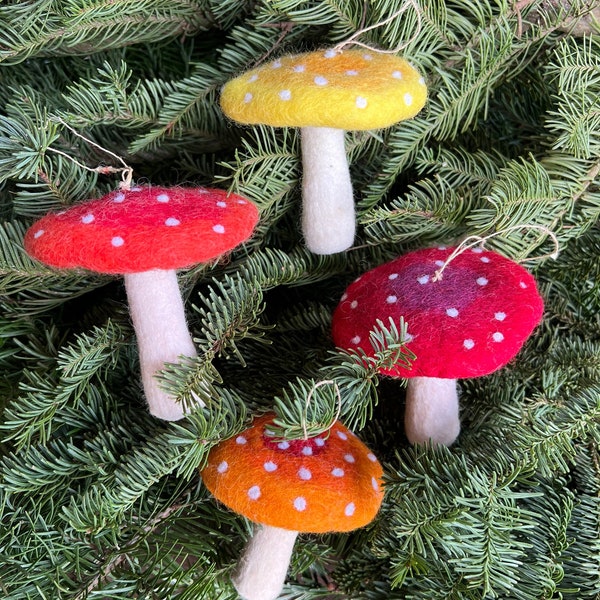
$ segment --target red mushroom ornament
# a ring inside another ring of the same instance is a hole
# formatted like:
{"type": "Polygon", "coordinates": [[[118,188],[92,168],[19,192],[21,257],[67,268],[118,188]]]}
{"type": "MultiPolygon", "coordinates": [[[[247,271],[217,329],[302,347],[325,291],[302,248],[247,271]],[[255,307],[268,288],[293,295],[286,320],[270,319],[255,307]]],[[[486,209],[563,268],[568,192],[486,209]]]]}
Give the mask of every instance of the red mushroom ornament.
{"type": "Polygon", "coordinates": [[[87,269],[99,273],[123,275],[132,319],[138,342],[142,380],[150,413],[165,420],[178,420],[184,416],[184,407],[158,385],[155,374],[168,363],[177,362],[180,356],[196,357],[196,350],[186,324],[184,308],[177,281],[176,270],[213,260],[248,239],[258,219],[257,207],[244,198],[221,190],[201,188],[171,188],[140,186],[125,190],[115,191],[97,200],[84,203],[45,216],[33,224],[26,233],[24,240],[25,249],[33,257],[50,266],[62,269],[87,269]]]}
{"type": "Polygon", "coordinates": [[[455,248],[438,247],[415,251],[368,271],[349,286],[333,314],[332,335],[336,346],[350,349],[359,348],[372,356],[373,350],[369,342],[369,333],[379,319],[385,322],[403,317],[408,329],[407,346],[416,356],[409,369],[400,364],[382,374],[407,378],[405,429],[410,443],[435,442],[449,446],[459,434],[460,428],[456,379],[487,375],[507,364],[518,352],[541,319],[543,312],[543,300],[538,292],[534,278],[519,264],[495,252],[477,247],[457,253],[455,248]]]}
{"type": "Polygon", "coordinates": [[[272,437],[268,428],[275,415],[269,414],[256,419],[251,427],[236,437],[222,442],[212,449],[201,475],[206,486],[216,498],[232,509],[259,524],[242,557],[232,580],[244,600],[274,600],[282,589],[295,541],[299,532],[316,533],[349,531],[366,525],[374,519],[384,498],[381,484],[382,468],[374,454],[352,433],[336,421],[327,434],[303,440],[288,441],[272,437]]]}

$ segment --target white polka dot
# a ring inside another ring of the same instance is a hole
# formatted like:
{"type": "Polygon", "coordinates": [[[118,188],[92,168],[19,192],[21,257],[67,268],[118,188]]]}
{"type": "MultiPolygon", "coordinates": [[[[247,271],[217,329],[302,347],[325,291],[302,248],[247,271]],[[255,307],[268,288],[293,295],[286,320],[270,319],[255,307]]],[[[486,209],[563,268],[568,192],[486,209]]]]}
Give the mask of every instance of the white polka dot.
{"type": "Polygon", "coordinates": [[[373,488],[375,492],[379,491],[379,484],[376,478],[374,477],[372,477],[371,482],[373,488]]]}
{"type": "Polygon", "coordinates": [[[503,321],[506,317],[506,313],[502,312],[496,312],[494,316],[495,319],[499,321],[503,321]]]}
{"type": "Polygon", "coordinates": [[[435,263],[436,266],[441,267],[445,265],[445,262],[441,260],[436,260],[435,263]]]}
{"type": "Polygon", "coordinates": [[[393,304],[397,302],[397,296],[393,295],[391,295],[386,298],[386,302],[389,304],[393,304]]]}
{"type": "Polygon", "coordinates": [[[347,76],[356,76],[360,73],[356,70],[347,70],[346,73],[347,76]]]}
{"type": "Polygon", "coordinates": [[[157,201],[163,203],[168,203],[170,199],[169,195],[167,194],[161,194],[156,197],[156,199],[157,201]]]}
{"type": "Polygon", "coordinates": [[[418,277],[417,281],[421,284],[423,285],[429,282],[429,275],[424,275],[419,277],[418,277]]]}
{"type": "Polygon", "coordinates": [[[469,350],[473,348],[475,344],[473,340],[471,339],[466,339],[463,341],[463,345],[465,349],[469,350]]]}
{"type": "Polygon", "coordinates": [[[404,342],[409,342],[413,340],[414,340],[414,335],[411,334],[407,332],[406,335],[404,342]]]}
{"type": "Polygon", "coordinates": [[[480,258],[480,261],[484,263],[488,263],[490,262],[490,258],[485,256],[480,258]]]}
{"type": "Polygon", "coordinates": [[[360,343],[361,339],[360,336],[356,336],[352,338],[351,341],[352,344],[356,344],[360,343]]]}
{"type": "Polygon", "coordinates": [[[348,296],[348,294],[346,293],[344,293],[341,298],[340,301],[342,301],[342,302],[346,300],[347,300],[348,296]]]}
{"type": "Polygon", "coordinates": [[[355,103],[357,108],[363,109],[367,107],[367,99],[359,95],[356,99],[355,103]]]}
{"type": "Polygon", "coordinates": [[[81,218],[81,222],[85,224],[89,224],[93,222],[95,219],[94,215],[90,213],[88,213],[81,218]]]}
{"type": "Polygon", "coordinates": [[[450,308],[446,309],[446,314],[451,317],[454,318],[458,316],[459,312],[456,308],[450,308]]]}
{"type": "Polygon", "coordinates": [[[347,504],[344,510],[344,514],[349,517],[353,515],[355,511],[356,508],[354,502],[349,502],[351,503],[347,504]]]}
{"type": "Polygon", "coordinates": [[[376,457],[373,453],[369,452],[367,455],[367,458],[372,462],[377,462],[377,458],[376,457]]]}
{"type": "Polygon", "coordinates": [[[276,464],[272,461],[266,461],[263,466],[266,472],[274,472],[278,468],[276,464]]]}
{"type": "Polygon", "coordinates": [[[351,310],[357,308],[358,304],[358,301],[355,300],[350,303],[351,310]]]}
{"type": "Polygon", "coordinates": [[[282,450],[286,450],[289,449],[290,445],[289,442],[285,441],[283,441],[277,444],[278,448],[282,450]]]}
{"type": "Polygon", "coordinates": [[[487,285],[488,281],[489,280],[484,277],[479,277],[478,279],[477,277],[476,283],[481,286],[483,286],[487,285]]]}
{"type": "Polygon", "coordinates": [[[479,254],[483,253],[483,248],[477,247],[470,250],[474,253],[478,253],[479,254]]]}
{"type": "Polygon", "coordinates": [[[282,65],[282,64],[281,60],[277,60],[273,62],[271,66],[272,66],[273,69],[277,69],[281,67],[282,65]]]}
{"type": "Polygon", "coordinates": [[[499,332],[495,332],[492,336],[493,340],[496,342],[500,342],[504,340],[504,336],[503,334],[499,332]]]}
{"type": "Polygon", "coordinates": [[[325,52],[323,56],[326,58],[332,58],[336,56],[337,56],[337,52],[335,50],[331,49],[325,52]]]}
{"type": "Polygon", "coordinates": [[[321,438],[315,438],[314,441],[315,445],[319,447],[323,447],[325,444],[325,440],[321,438]]]}
{"type": "Polygon", "coordinates": [[[311,447],[310,446],[306,446],[302,448],[302,454],[306,456],[311,456],[313,453],[313,451],[311,447]]]}
{"type": "Polygon", "coordinates": [[[255,485],[250,488],[249,489],[247,493],[248,497],[252,500],[257,500],[261,495],[261,491],[259,486],[255,485]]]}
{"type": "Polygon", "coordinates": [[[241,199],[240,199],[236,201],[238,202],[237,203],[241,205],[244,205],[248,203],[245,200],[241,199]]]}
{"type": "Polygon", "coordinates": [[[167,218],[165,222],[165,225],[170,226],[176,226],[180,225],[180,221],[177,219],[173,217],[169,217],[171,218],[167,218]]]}
{"type": "Polygon", "coordinates": [[[243,445],[247,443],[247,439],[243,436],[241,435],[237,437],[236,438],[236,444],[241,445],[243,445]]]}
{"type": "Polygon", "coordinates": [[[303,65],[295,65],[292,70],[295,72],[300,73],[305,71],[305,66],[303,65]]]}
{"type": "Polygon", "coordinates": [[[413,96],[409,93],[405,93],[403,97],[404,102],[406,106],[411,106],[413,102],[413,96]]]}
{"type": "Polygon", "coordinates": [[[226,472],[227,471],[229,466],[227,462],[228,461],[223,461],[218,465],[217,469],[218,473],[222,474],[226,472]]]}
{"type": "Polygon", "coordinates": [[[46,231],[42,229],[38,229],[34,234],[34,239],[39,239],[45,232],[46,231]]]}
{"type": "Polygon", "coordinates": [[[254,74],[250,76],[248,80],[248,83],[252,83],[258,80],[258,74],[254,74]]]}
{"type": "Polygon", "coordinates": [[[298,471],[298,477],[303,480],[307,481],[311,479],[312,478],[312,474],[310,470],[304,467],[301,467],[298,471]]]}
{"type": "Polygon", "coordinates": [[[131,188],[132,193],[133,192],[137,192],[142,191],[142,188],[137,186],[133,188],[131,188]]]}
{"type": "Polygon", "coordinates": [[[442,251],[447,249],[447,246],[443,245],[439,245],[438,247],[437,245],[437,249],[442,251]]]}
{"type": "Polygon", "coordinates": [[[520,288],[525,289],[528,287],[525,283],[521,281],[519,284],[520,288]]]}
{"type": "Polygon", "coordinates": [[[331,474],[335,477],[343,477],[345,473],[344,474],[344,470],[341,468],[334,468],[331,472],[331,474]]]}
{"type": "Polygon", "coordinates": [[[122,237],[116,236],[112,238],[111,243],[113,247],[120,247],[124,245],[124,240],[122,237]]]}
{"type": "Polygon", "coordinates": [[[351,454],[345,454],[344,456],[344,460],[349,463],[351,463],[351,464],[355,462],[355,459],[353,455],[351,454]]]}
{"type": "Polygon", "coordinates": [[[318,76],[314,78],[314,83],[319,86],[325,86],[328,84],[328,80],[324,77],[320,76],[318,76]]]}
{"type": "Polygon", "coordinates": [[[279,92],[279,98],[284,101],[287,101],[291,99],[292,95],[290,90],[283,90],[279,92]]]}
{"type": "Polygon", "coordinates": [[[217,224],[218,225],[214,225],[212,229],[216,233],[222,234],[225,233],[225,229],[223,225],[217,224]]]}
{"type": "Polygon", "coordinates": [[[363,59],[367,61],[371,61],[373,58],[373,56],[367,53],[366,53],[362,55],[363,59]]]}
{"type": "Polygon", "coordinates": [[[398,278],[399,274],[397,273],[393,273],[388,276],[389,281],[390,280],[394,280],[398,278]]]}
{"type": "Polygon", "coordinates": [[[113,202],[118,203],[119,203],[123,202],[125,198],[125,194],[121,193],[119,193],[113,198],[113,202]]]}
{"type": "Polygon", "coordinates": [[[223,201],[218,201],[216,204],[218,207],[225,208],[227,207],[227,203],[223,201]]]}
{"type": "Polygon", "coordinates": [[[403,77],[403,75],[401,71],[400,71],[397,70],[392,73],[392,77],[396,79],[402,79],[403,77]]]}
{"type": "Polygon", "coordinates": [[[293,504],[294,508],[298,511],[304,511],[306,508],[307,504],[305,498],[301,497],[298,497],[294,499],[293,504]]]}
{"type": "Polygon", "coordinates": [[[253,98],[253,94],[249,92],[247,92],[244,96],[244,100],[243,98],[244,103],[249,103],[251,102],[253,98]]]}
{"type": "Polygon", "coordinates": [[[420,85],[425,85],[425,79],[422,77],[420,77],[418,81],[420,85]]]}
{"type": "Polygon", "coordinates": [[[337,435],[340,439],[345,441],[346,439],[347,441],[348,437],[345,433],[341,431],[336,431],[337,435]]]}

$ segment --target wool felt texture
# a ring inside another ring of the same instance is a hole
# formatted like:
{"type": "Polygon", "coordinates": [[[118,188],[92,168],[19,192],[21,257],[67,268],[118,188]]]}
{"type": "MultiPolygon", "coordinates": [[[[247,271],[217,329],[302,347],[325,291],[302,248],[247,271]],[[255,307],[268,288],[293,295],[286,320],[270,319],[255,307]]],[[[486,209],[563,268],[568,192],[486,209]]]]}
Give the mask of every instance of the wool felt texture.
{"type": "MultiPolygon", "coordinates": [[[[131,316],[138,344],[141,376],[149,411],[154,416],[163,420],[174,421],[181,419],[185,413],[183,405],[158,386],[155,376],[158,371],[165,368],[165,363],[177,363],[181,356],[194,357],[197,353],[186,323],[183,303],[179,289],[175,270],[153,270],[146,272],[123,275],[131,316]]],[[[200,406],[205,405],[198,400],[200,406]]]]}
{"type": "Polygon", "coordinates": [[[250,236],[258,220],[258,208],[245,198],[217,189],[137,186],[129,190],[115,191],[97,200],[87,202],[45,216],[32,225],[26,233],[24,243],[26,251],[35,258],[51,266],[64,269],[82,268],[101,273],[116,274],[134,273],[155,269],[178,269],[209,261],[232,249],[250,236]]]}
{"type": "Polygon", "coordinates": [[[363,526],[372,521],[380,507],[383,497],[381,482],[382,468],[376,457],[355,435],[337,421],[327,434],[306,440],[286,441],[268,436],[268,424],[272,422],[274,416],[270,414],[255,419],[252,426],[239,435],[220,443],[210,451],[206,467],[201,472],[202,479],[215,498],[236,512],[258,523],[294,531],[320,533],[338,531],[349,531],[363,526]]]}
{"type": "Polygon", "coordinates": [[[237,591],[244,600],[275,600],[279,595],[283,587],[294,545],[299,532],[268,526],[257,525],[247,545],[232,577],[232,581],[237,591]]]}
{"type": "Polygon", "coordinates": [[[519,264],[495,252],[477,248],[464,251],[453,259],[444,270],[440,281],[434,281],[435,275],[454,248],[439,247],[414,251],[368,271],[348,287],[334,313],[332,320],[332,336],[336,345],[343,348],[360,348],[369,355],[374,354],[368,336],[379,318],[385,323],[391,318],[397,321],[403,316],[408,328],[408,348],[417,356],[410,368],[397,365],[383,373],[399,377],[432,377],[453,379],[483,376],[501,368],[515,356],[541,319],[543,312],[543,302],[533,277],[519,264]]]}
{"type": "Polygon", "coordinates": [[[246,124],[262,124],[274,126],[325,127],[353,130],[366,130],[386,127],[416,115],[426,103],[427,91],[423,77],[405,60],[393,55],[361,50],[346,50],[339,53],[332,50],[321,50],[298,55],[288,55],[245,73],[227,83],[222,90],[220,101],[223,112],[235,121],[246,124]]]}
{"type": "Polygon", "coordinates": [[[429,441],[448,446],[454,442],[460,433],[459,406],[456,379],[450,379],[420,377],[409,378],[406,395],[405,430],[408,439],[412,444],[424,443],[429,441]]]}
{"type": "Polygon", "coordinates": [[[313,252],[319,254],[330,254],[343,251],[352,245],[355,233],[355,217],[353,193],[345,151],[343,130],[327,128],[306,127],[301,129],[303,174],[302,188],[303,194],[302,228],[307,247],[313,252]]]}

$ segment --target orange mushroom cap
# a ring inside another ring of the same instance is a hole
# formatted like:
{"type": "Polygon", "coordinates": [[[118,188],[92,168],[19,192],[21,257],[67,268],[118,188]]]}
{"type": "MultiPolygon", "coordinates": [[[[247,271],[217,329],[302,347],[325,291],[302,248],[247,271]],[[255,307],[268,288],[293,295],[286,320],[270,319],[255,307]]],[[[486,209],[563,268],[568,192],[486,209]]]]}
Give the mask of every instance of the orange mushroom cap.
{"type": "Polygon", "coordinates": [[[305,440],[286,441],[270,436],[267,426],[273,422],[274,414],[268,414],[256,419],[246,431],[215,446],[210,452],[207,465],[201,472],[204,483],[215,497],[231,509],[257,523],[300,532],[322,533],[334,531],[349,531],[366,525],[375,517],[383,500],[382,467],[373,453],[352,433],[337,421],[327,434],[305,440]]]}

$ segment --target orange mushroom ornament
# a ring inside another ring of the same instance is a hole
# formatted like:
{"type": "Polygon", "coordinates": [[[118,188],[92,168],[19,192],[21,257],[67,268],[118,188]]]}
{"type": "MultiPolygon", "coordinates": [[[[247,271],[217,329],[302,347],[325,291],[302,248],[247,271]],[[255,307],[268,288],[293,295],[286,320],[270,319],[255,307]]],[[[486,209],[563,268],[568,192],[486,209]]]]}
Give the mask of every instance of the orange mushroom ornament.
{"type": "Polygon", "coordinates": [[[236,590],[244,600],[274,600],[281,592],[298,533],[346,532],[365,526],[375,518],[383,499],[382,467],[374,454],[351,432],[337,421],[325,435],[306,439],[289,441],[274,437],[269,427],[275,417],[272,413],[256,418],[252,426],[239,435],[220,443],[212,449],[201,475],[206,486],[217,499],[230,508],[258,524],[232,577],[236,590]]]}

